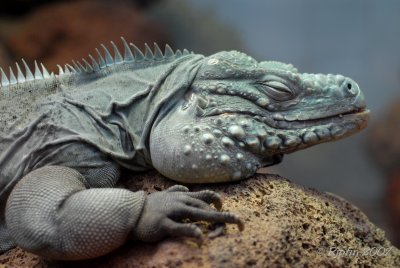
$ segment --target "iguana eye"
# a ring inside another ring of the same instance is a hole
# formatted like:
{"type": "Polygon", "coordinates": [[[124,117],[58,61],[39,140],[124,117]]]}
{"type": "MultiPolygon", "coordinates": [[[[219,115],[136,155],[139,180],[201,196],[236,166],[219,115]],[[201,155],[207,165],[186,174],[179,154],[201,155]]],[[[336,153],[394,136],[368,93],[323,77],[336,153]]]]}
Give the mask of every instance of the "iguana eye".
{"type": "Polygon", "coordinates": [[[291,89],[288,86],[281,82],[277,81],[263,81],[258,83],[266,94],[273,99],[279,101],[283,101],[291,99],[293,97],[293,93],[291,89]]]}

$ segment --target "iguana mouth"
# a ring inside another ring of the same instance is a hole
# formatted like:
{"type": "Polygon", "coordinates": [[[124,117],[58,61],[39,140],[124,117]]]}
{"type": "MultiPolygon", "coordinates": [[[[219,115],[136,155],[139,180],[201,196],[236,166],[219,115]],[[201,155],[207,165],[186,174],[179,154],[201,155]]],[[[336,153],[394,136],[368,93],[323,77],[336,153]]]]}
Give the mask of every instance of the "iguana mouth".
{"type": "Polygon", "coordinates": [[[312,119],[298,120],[291,120],[293,121],[285,120],[274,120],[277,125],[282,128],[303,128],[322,125],[332,124],[336,124],[357,123],[360,129],[365,127],[369,117],[370,111],[365,108],[358,108],[351,111],[328,116],[326,117],[312,119]]]}
{"type": "Polygon", "coordinates": [[[293,120],[277,119],[270,115],[267,116],[258,114],[248,110],[230,111],[227,110],[218,112],[216,111],[210,113],[206,116],[222,116],[226,117],[233,116],[242,115],[251,117],[260,122],[271,126],[275,128],[284,129],[300,129],[309,128],[315,126],[319,126],[332,124],[337,125],[342,125],[348,123],[356,123],[359,129],[366,127],[370,112],[367,108],[358,108],[351,111],[346,112],[328,116],[326,117],[310,119],[300,120],[293,120]]]}

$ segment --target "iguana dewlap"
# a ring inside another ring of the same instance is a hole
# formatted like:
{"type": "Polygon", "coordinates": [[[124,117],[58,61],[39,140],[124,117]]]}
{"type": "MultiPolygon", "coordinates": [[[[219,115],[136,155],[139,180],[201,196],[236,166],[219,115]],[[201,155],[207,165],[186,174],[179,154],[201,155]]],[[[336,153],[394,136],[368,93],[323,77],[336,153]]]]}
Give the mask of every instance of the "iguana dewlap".
{"type": "Polygon", "coordinates": [[[90,61],[60,67],[59,74],[50,73],[36,64],[33,73],[26,64],[24,74],[18,64],[15,75],[11,68],[8,76],[1,68],[0,109],[0,253],[17,245],[46,258],[72,260],[90,258],[103,255],[122,245],[128,239],[156,241],[166,236],[188,236],[201,239],[203,233],[193,224],[182,223],[182,219],[235,223],[242,227],[242,221],[235,215],[210,209],[209,204],[214,203],[218,210],[221,206],[221,198],[212,191],[188,192],[187,187],[177,186],[146,196],[143,191],[135,192],[124,189],[113,188],[119,179],[121,170],[141,171],[155,169],[170,179],[185,183],[223,182],[243,179],[254,174],[258,168],[278,163],[283,155],[320,143],[339,139],[355,133],[366,126],[369,113],[362,92],[354,81],[344,76],[300,73],[291,65],[271,61],[258,62],[245,54],[235,51],[217,53],[208,57],[183,51],[174,52],[167,45],[164,54],[156,44],[153,52],[147,45],[144,54],[132,44],[128,45],[123,38],[124,57],[112,42],[114,56],[103,46],[104,56],[97,50],[98,60],[89,55],[90,61]]]}

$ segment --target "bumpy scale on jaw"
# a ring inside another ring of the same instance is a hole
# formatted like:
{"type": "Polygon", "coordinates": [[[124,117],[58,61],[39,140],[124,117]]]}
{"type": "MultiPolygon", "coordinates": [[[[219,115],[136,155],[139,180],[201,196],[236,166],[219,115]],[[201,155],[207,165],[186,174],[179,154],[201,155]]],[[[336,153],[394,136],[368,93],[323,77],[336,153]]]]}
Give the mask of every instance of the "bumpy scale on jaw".
{"type": "Polygon", "coordinates": [[[283,154],[289,153],[321,143],[336,140],[353,134],[365,127],[368,117],[364,97],[357,84],[352,80],[341,75],[301,74],[291,65],[278,62],[258,62],[245,54],[234,51],[232,52],[221,52],[206,58],[181,107],[174,112],[175,122],[181,123],[177,140],[171,143],[180,145],[174,149],[177,155],[176,161],[180,163],[176,171],[163,173],[185,182],[215,182],[241,179],[252,175],[259,167],[276,164],[283,154]]]}
{"type": "Polygon", "coordinates": [[[250,160],[252,157],[250,152],[239,152],[239,148],[244,148],[247,146],[256,150],[260,146],[258,138],[247,136],[242,126],[234,124],[234,118],[232,117],[227,120],[212,120],[210,125],[205,127],[201,124],[198,125],[194,124],[187,125],[182,128],[182,140],[188,143],[182,147],[183,154],[177,154],[184,156],[179,160],[182,169],[190,167],[193,179],[195,181],[205,176],[210,178],[210,182],[221,180],[222,177],[225,180],[237,180],[250,175],[254,173],[259,166],[259,162],[250,160]],[[194,165],[189,163],[199,163],[194,165]]]}

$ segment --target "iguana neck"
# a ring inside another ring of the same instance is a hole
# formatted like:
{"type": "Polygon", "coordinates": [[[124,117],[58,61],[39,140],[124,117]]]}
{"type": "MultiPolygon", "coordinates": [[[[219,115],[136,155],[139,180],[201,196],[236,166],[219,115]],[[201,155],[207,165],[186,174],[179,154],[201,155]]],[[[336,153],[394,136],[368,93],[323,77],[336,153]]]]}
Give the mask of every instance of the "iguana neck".
{"type": "Polygon", "coordinates": [[[89,83],[83,83],[79,81],[65,83],[66,91],[70,93],[66,100],[77,105],[84,105],[85,109],[91,109],[105,125],[118,125],[121,137],[128,137],[120,140],[124,154],[113,154],[112,148],[103,148],[109,151],[114,159],[127,168],[136,169],[140,166],[151,166],[149,147],[149,138],[152,127],[156,120],[163,117],[170,107],[176,104],[188,90],[202,62],[203,56],[191,54],[166,63],[139,69],[122,71],[95,79],[89,83]],[[78,90],[67,90],[74,87],[78,90]],[[91,98],[94,94],[95,98],[91,98]]]}

